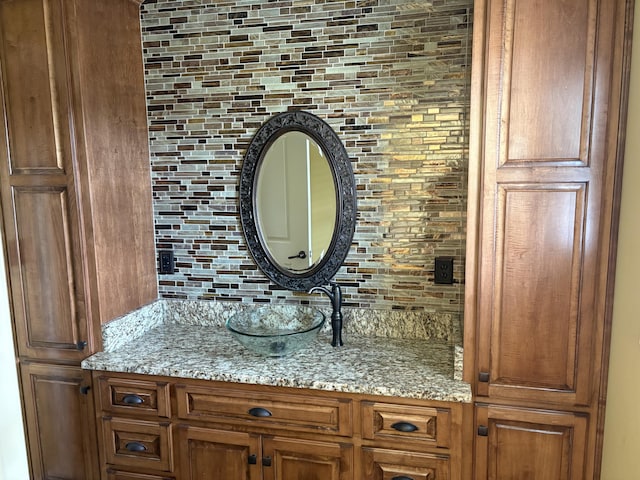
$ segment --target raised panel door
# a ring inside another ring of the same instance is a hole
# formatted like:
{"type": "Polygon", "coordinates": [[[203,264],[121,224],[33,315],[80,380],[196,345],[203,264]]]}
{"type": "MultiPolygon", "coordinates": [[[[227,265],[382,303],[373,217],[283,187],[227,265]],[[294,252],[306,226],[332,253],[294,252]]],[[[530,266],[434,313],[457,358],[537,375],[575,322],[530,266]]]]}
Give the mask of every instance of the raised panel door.
{"type": "Polygon", "coordinates": [[[476,444],[476,480],[579,480],[584,479],[585,464],[584,460],[588,417],[579,414],[518,408],[481,405],[477,407],[477,426],[479,435],[476,444]]]}
{"type": "Polygon", "coordinates": [[[13,308],[19,355],[32,358],[78,360],[86,356],[85,348],[87,340],[86,313],[78,307],[78,298],[82,298],[75,273],[73,231],[69,214],[70,200],[64,187],[14,187],[12,191],[11,202],[7,209],[13,209],[14,229],[6,234],[11,241],[10,273],[12,284],[13,308]]]}
{"type": "Polygon", "coordinates": [[[177,435],[179,458],[179,472],[178,477],[184,480],[261,480],[261,453],[260,436],[252,434],[197,427],[186,425],[179,425],[177,435]]]}
{"type": "Polygon", "coordinates": [[[88,392],[91,385],[91,374],[77,367],[30,363],[22,363],[20,367],[24,398],[24,408],[32,477],[36,479],[79,480],[92,480],[98,478],[98,451],[95,430],[93,396],[88,392]]]}
{"type": "Polygon", "coordinates": [[[265,437],[263,441],[263,480],[290,480],[294,479],[315,480],[353,480],[353,449],[352,445],[279,437],[265,437]]]}
{"type": "Polygon", "coordinates": [[[61,0],[0,1],[0,62],[2,73],[6,125],[8,133],[10,173],[19,175],[32,173],[63,174],[68,167],[71,153],[71,140],[69,135],[70,115],[68,100],[68,74],[65,55],[66,47],[64,40],[64,8],[61,0]]]}

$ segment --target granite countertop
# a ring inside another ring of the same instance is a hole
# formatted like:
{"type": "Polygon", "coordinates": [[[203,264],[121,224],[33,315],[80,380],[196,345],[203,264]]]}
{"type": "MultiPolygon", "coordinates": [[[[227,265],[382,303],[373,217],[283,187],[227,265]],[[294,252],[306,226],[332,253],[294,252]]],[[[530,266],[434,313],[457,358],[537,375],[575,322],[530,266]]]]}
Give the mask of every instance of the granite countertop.
{"type": "Polygon", "coordinates": [[[268,358],[252,353],[237,343],[225,328],[213,325],[194,325],[165,323],[150,329],[134,340],[111,350],[95,354],[82,362],[82,367],[86,369],[277,386],[444,401],[471,402],[471,390],[467,383],[454,379],[455,347],[449,343],[420,339],[408,339],[347,336],[344,347],[333,348],[325,331],[306,349],[281,358],[268,358]]]}

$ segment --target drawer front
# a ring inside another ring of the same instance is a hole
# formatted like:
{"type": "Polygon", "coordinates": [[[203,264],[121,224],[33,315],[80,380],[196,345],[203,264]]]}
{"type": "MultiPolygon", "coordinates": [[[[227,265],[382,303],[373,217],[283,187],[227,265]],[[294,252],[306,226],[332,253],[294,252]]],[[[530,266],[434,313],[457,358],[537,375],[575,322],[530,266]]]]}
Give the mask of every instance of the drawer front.
{"type": "Polygon", "coordinates": [[[109,469],[107,472],[107,480],[175,480],[174,477],[161,476],[127,472],[121,471],[116,471],[109,469]]]}
{"type": "Polygon", "coordinates": [[[165,382],[157,382],[142,380],[134,380],[114,377],[100,376],[99,385],[101,407],[103,411],[112,412],[117,414],[150,415],[167,418],[171,416],[170,405],[169,384],[165,382]]]}
{"type": "Polygon", "coordinates": [[[287,395],[218,388],[176,385],[177,407],[178,415],[181,419],[268,426],[272,428],[285,428],[298,431],[309,431],[348,436],[352,435],[352,400],[344,400],[309,396],[287,395]]]}
{"type": "Polygon", "coordinates": [[[171,427],[169,423],[162,423],[147,421],[105,417],[103,423],[104,446],[107,463],[114,466],[137,467],[169,472],[173,470],[173,460],[171,427]]]}
{"type": "Polygon", "coordinates": [[[450,480],[450,460],[448,456],[374,448],[362,447],[363,469],[363,480],[450,480]]]}
{"type": "Polygon", "coordinates": [[[374,402],[362,402],[362,417],[363,439],[382,441],[386,440],[391,441],[405,440],[425,442],[437,447],[450,448],[451,415],[450,410],[443,408],[420,407],[389,404],[374,402]]]}

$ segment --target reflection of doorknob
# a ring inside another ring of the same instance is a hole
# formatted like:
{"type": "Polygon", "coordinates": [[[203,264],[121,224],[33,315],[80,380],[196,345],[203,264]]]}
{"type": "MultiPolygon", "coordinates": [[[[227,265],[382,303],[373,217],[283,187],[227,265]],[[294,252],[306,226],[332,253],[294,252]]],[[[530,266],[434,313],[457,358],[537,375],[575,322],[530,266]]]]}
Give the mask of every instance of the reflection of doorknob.
{"type": "Polygon", "coordinates": [[[297,255],[287,257],[289,258],[287,259],[293,259],[298,258],[302,259],[306,258],[306,254],[303,250],[299,251],[297,255]]]}

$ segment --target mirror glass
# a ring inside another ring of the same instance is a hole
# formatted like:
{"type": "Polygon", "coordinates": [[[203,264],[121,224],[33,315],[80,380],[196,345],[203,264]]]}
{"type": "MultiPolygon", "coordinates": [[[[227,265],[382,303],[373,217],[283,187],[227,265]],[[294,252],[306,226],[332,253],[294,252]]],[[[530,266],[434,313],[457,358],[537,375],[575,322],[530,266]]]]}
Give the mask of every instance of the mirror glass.
{"type": "Polygon", "coordinates": [[[294,272],[302,272],[309,271],[325,257],[331,244],[337,220],[336,190],[330,165],[322,149],[311,137],[300,131],[291,131],[279,136],[268,148],[258,167],[256,175],[256,218],[261,238],[271,259],[282,268],[294,272]]]}
{"type": "Polygon", "coordinates": [[[303,111],[292,111],[279,114],[266,121],[258,130],[247,148],[240,178],[240,217],[247,246],[257,265],[275,283],[291,290],[306,291],[315,286],[327,284],[337,272],[348,253],[354,233],[356,217],[356,186],[350,159],[340,139],[330,126],[317,116],[303,111]]]}

